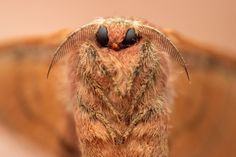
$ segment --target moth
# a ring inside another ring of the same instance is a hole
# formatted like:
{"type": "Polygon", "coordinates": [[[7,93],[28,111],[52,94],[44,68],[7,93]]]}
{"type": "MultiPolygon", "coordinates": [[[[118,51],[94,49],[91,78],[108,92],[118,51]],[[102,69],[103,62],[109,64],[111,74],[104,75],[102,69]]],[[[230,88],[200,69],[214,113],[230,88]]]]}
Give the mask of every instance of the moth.
{"type": "Polygon", "coordinates": [[[121,157],[125,156],[130,157],[164,157],[168,156],[168,145],[167,141],[168,133],[168,106],[170,94],[169,90],[170,58],[175,59],[184,69],[188,78],[189,76],[185,62],[175,45],[161,32],[156,28],[146,22],[130,18],[112,17],[114,18],[100,18],[78,29],[66,38],[64,42],[59,46],[54,55],[48,71],[48,75],[56,63],[65,56],[67,56],[68,77],[70,84],[71,99],[73,103],[73,112],[75,121],[79,147],[83,157],[121,157]]]}

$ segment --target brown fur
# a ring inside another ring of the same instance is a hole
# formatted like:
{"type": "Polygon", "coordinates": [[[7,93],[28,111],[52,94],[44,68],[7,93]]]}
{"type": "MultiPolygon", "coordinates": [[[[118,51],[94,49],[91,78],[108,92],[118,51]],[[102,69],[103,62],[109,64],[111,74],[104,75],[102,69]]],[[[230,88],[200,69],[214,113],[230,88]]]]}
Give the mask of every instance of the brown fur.
{"type": "MultiPolygon", "coordinates": [[[[76,52],[70,53],[68,64],[69,71],[68,78],[70,81],[72,98],[74,106],[74,114],[78,139],[81,151],[83,157],[119,157],[124,156],[131,157],[164,157],[168,156],[168,146],[167,142],[168,134],[168,103],[169,91],[167,90],[169,74],[169,64],[168,57],[161,51],[147,38],[143,38],[137,43],[130,47],[117,51],[107,48],[101,48],[96,43],[88,42],[83,43],[76,52]]],[[[124,26],[122,22],[118,23],[113,23],[108,21],[108,26],[110,42],[120,42],[127,30],[128,26],[124,26]]]]}

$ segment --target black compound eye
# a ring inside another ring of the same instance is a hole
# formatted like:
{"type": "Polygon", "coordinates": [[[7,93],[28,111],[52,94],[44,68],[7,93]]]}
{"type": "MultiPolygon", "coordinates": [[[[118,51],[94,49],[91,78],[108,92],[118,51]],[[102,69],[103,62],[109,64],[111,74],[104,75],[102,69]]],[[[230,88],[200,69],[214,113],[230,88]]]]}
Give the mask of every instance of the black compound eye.
{"type": "Polygon", "coordinates": [[[127,47],[134,44],[138,41],[138,37],[139,38],[134,29],[135,28],[130,28],[126,33],[124,40],[122,41],[122,45],[126,46],[127,47]]]}
{"type": "Polygon", "coordinates": [[[106,47],[108,43],[109,39],[108,36],[108,32],[106,27],[102,25],[103,26],[100,26],[96,34],[96,39],[99,44],[103,47],[106,47]]]}

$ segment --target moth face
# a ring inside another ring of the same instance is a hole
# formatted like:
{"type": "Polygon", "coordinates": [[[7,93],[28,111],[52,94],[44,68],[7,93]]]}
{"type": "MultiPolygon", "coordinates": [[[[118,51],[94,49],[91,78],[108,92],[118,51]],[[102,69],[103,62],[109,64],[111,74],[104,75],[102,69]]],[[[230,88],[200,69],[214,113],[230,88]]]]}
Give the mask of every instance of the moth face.
{"type": "Polygon", "coordinates": [[[125,95],[127,92],[127,86],[129,86],[131,79],[140,63],[141,56],[143,55],[141,50],[143,43],[141,36],[137,32],[134,27],[130,24],[119,22],[115,22],[113,23],[104,23],[99,26],[95,34],[95,45],[94,49],[96,52],[97,57],[102,65],[107,71],[108,75],[102,75],[101,70],[96,68],[94,72],[98,74],[99,79],[105,79],[105,77],[109,77],[111,79],[115,82],[115,90],[122,95],[125,95]]]}
{"type": "MultiPolygon", "coordinates": [[[[166,60],[162,55],[166,54],[173,58],[183,66],[188,78],[189,77],[185,62],[177,49],[169,39],[162,33],[154,27],[151,26],[146,23],[132,19],[120,18],[109,18],[105,19],[99,19],[89,24],[82,27],[70,35],[58,48],[49,67],[48,76],[55,63],[65,55],[70,54],[74,60],[69,63],[74,65],[81,64],[81,69],[93,69],[93,67],[99,68],[101,67],[95,67],[102,63],[108,70],[115,78],[121,80],[127,77],[133,77],[130,75],[135,75],[137,67],[145,65],[149,65],[156,70],[155,64],[162,64],[157,60],[166,60]],[[150,59],[154,57],[154,61],[150,59]]],[[[72,65],[71,68],[76,69],[72,65]]]]}
{"type": "Polygon", "coordinates": [[[107,48],[111,50],[119,51],[130,47],[136,45],[137,45],[140,40],[141,36],[140,36],[132,25],[133,24],[129,24],[120,22],[115,22],[113,23],[105,23],[100,25],[96,33],[96,40],[99,47],[104,48],[106,47],[107,48]]]}

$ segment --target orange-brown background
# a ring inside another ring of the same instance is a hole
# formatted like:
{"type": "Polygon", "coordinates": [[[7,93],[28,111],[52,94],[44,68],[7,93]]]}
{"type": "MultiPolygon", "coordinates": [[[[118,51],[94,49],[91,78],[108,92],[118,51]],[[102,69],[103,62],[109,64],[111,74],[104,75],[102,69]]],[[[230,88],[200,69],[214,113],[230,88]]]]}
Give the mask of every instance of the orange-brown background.
{"type": "Polygon", "coordinates": [[[236,2],[235,0],[178,0],[174,1],[166,0],[97,0],[4,0],[0,0],[0,40],[16,37],[50,32],[65,28],[76,28],[92,20],[97,17],[104,16],[135,16],[145,18],[160,26],[173,28],[189,36],[205,42],[227,48],[231,50],[236,50],[236,2]]]}

